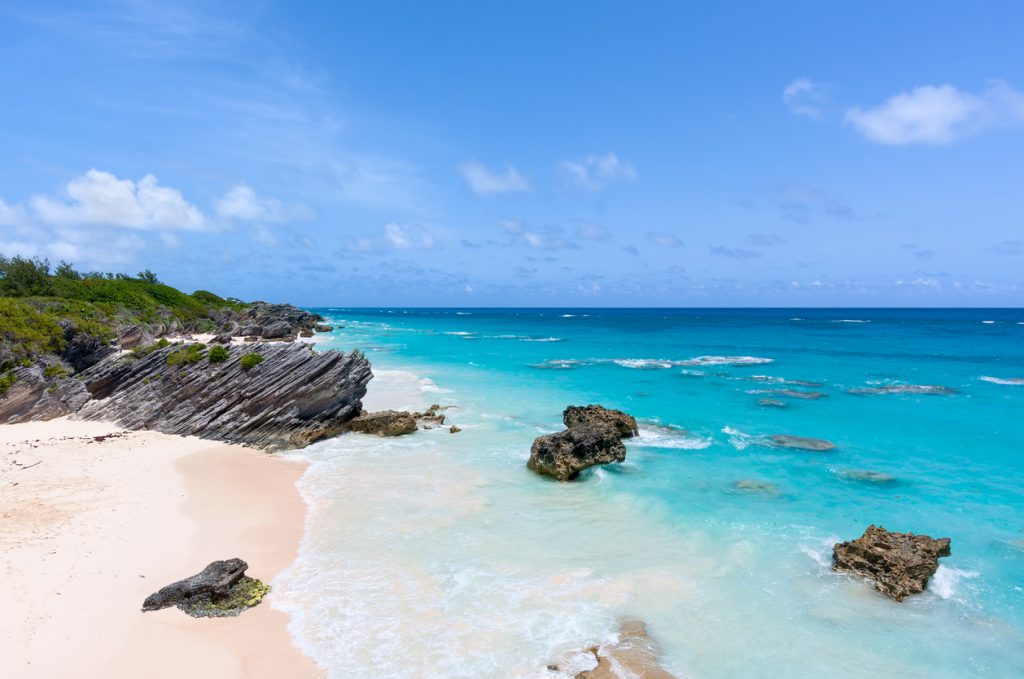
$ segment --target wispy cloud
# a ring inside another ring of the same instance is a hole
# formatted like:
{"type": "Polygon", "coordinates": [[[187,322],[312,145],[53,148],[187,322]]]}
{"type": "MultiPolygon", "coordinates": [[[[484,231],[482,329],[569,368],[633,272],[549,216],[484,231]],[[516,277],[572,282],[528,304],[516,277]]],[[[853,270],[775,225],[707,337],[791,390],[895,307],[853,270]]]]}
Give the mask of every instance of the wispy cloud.
{"type": "Polygon", "coordinates": [[[660,247],[669,248],[678,248],[685,247],[685,243],[675,235],[667,232],[652,231],[648,231],[646,237],[648,241],[660,247]]]}
{"type": "Polygon", "coordinates": [[[1004,240],[993,245],[989,250],[990,251],[996,254],[1012,256],[1019,255],[1024,255],[1024,240],[1004,240]]]}
{"type": "Polygon", "coordinates": [[[936,253],[932,250],[923,248],[915,244],[905,244],[901,246],[904,251],[919,259],[927,259],[933,257],[936,253]]]}
{"type": "Polygon", "coordinates": [[[745,236],[744,241],[748,246],[769,247],[783,244],[787,242],[784,238],[772,233],[750,233],[745,236]]]}
{"type": "Polygon", "coordinates": [[[459,166],[459,172],[471,190],[478,195],[490,195],[515,192],[521,192],[529,190],[529,184],[512,165],[506,165],[502,170],[491,170],[481,163],[476,161],[469,161],[459,166]]]}
{"type": "Polygon", "coordinates": [[[794,80],[784,88],[782,95],[783,102],[791,112],[797,115],[815,119],[822,119],[824,111],[823,107],[828,97],[828,90],[823,86],[812,81],[805,77],[794,80]]]}
{"type": "Polygon", "coordinates": [[[350,252],[362,252],[366,253],[379,252],[427,250],[434,249],[440,245],[434,234],[421,224],[413,223],[388,223],[376,234],[349,238],[346,242],[346,249],[350,252]]]}
{"type": "Polygon", "coordinates": [[[976,94],[961,90],[949,84],[921,86],[895,95],[878,105],[869,108],[853,107],[846,112],[845,119],[859,134],[876,143],[888,145],[946,145],[997,125],[1024,125],[1024,93],[1001,81],[994,81],[983,92],[976,94]]]}
{"type": "Polygon", "coordinates": [[[611,237],[611,232],[605,227],[601,225],[589,222],[580,222],[575,230],[575,236],[580,239],[594,241],[608,241],[611,237]]]}
{"type": "Polygon", "coordinates": [[[253,189],[244,184],[233,187],[215,203],[217,215],[229,219],[269,223],[297,221],[308,221],[316,218],[315,210],[303,205],[292,205],[286,204],[275,198],[258,196],[253,189]]]}
{"type": "Polygon", "coordinates": [[[620,159],[615,153],[610,152],[603,155],[590,154],[582,158],[563,161],[559,167],[562,175],[568,183],[574,186],[588,190],[598,190],[613,182],[620,181],[632,181],[636,179],[637,173],[632,163],[620,159]]]}
{"type": "Polygon", "coordinates": [[[760,253],[749,249],[737,248],[719,245],[712,245],[708,248],[712,255],[724,257],[744,261],[760,257],[760,253]]]}
{"type": "Polygon", "coordinates": [[[802,184],[790,184],[781,188],[779,192],[778,205],[783,218],[793,221],[805,223],[810,221],[816,216],[825,216],[838,219],[852,219],[857,216],[855,210],[836,194],[829,190],[802,184]]]}

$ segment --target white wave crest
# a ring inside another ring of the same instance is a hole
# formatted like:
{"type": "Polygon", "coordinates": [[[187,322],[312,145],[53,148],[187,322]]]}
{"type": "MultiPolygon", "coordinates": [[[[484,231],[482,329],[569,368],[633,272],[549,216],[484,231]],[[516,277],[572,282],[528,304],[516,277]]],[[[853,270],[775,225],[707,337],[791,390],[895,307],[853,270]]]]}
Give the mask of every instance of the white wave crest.
{"type": "Polygon", "coordinates": [[[725,426],[721,431],[729,436],[729,443],[737,450],[743,450],[749,446],[756,443],[756,437],[729,426],[725,426]]]}
{"type": "Polygon", "coordinates": [[[656,369],[669,368],[676,364],[676,362],[663,359],[613,359],[612,362],[623,367],[637,369],[656,369]]]}
{"type": "Polygon", "coordinates": [[[816,562],[820,567],[831,569],[833,548],[837,544],[842,540],[838,536],[832,535],[817,545],[800,545],[801,552],[808,556],[816,562]]]}
{"type": "Polygon", "coordinates": [[[452,336],[458,336],[462,337],[471,336],[476,334],[475,332],[459,331],[446,331],[441,334],[452,336]]]}
{"type": "Polygon", "coordinates": [[[835,320],[828,321],[830,322],[839,323],[870,323],[870,320],[856,319],[839,319],[835,320]]]}
{"type": "Polygon", "coordinates": [[[937,570],[929,582],[927,589],[938,596],[943,599],[949,599],[955,597],[957,593],[958,586],[961,580],[970,579],[980,576],[978,572],[959,569],[939,564],[937,570]]]}
{"type": "Polygon", "coordinates": [[[741,366],[765,364],[774,362],[774,359],[768,358],[748,356],[728,356],[706,355],[678,362],[679,365],[688,366],[724,365],[741,366]]]}
{"type": "Polygon", "coordinates": [[[995,384],[1005,385],[1024,386],[1024,378],[1002,378],[987,376],[982,376],[978,379],[995,384]]]}
{"type": "Polygon", "coordinates": [[[549,337],[539,338],[529,337],[524,339],[521,341],[532,342],[560,342],[564,340],[562,338],[554,337],[549,337]]]}
{"type": "Polygon", "coordinates": [[[679,428],[647,425],[642,425],[638,436],[623,440],[627,445],[639,447],[668,448],[674,449],[701,450],[710,447],[713,442],[711,438],[691,434],[679,428]]]}

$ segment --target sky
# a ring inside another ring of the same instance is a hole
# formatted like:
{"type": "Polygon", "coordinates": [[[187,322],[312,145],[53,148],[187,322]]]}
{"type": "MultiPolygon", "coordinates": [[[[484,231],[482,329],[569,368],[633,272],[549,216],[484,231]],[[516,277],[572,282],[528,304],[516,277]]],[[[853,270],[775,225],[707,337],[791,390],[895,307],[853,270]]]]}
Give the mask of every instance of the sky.
{"type": "Polygon", "coordinates": [[[148,268],[177,288],[315,306],[1024,306],[1024,2],[530,2],[323,2],[101,1],[1,0],[0,22],[0,253],[71,261],[80,269],[134,273],[148,268]]]}

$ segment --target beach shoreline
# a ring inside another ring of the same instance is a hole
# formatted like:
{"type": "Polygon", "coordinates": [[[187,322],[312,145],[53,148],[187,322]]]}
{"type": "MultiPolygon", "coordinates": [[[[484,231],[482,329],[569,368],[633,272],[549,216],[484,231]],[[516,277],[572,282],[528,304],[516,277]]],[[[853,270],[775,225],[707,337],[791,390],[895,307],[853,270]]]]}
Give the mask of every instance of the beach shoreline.
{"type": "Polygon", "coordinates": [[[262,604],[236,618],[192,619],[176,608],[142,614],[141,601],[150,593],[171,582],[196,573],[211,561],[237,557],[249,563],[249,575],[269,582],[296,558],[305,523],[306,507],[295,485],[307,465],[300,460],[269,455],[255,449],[148,431],[129,431],[108,423],[61,419],[0,427],[0,513],[5,527],[0,542],[0,607],[5,611],[0,636],[9,650],[0,655],[0,676],[65,677],[70,667],[79,677],[173,677],[196,676],[247,677],[319,677],[325,674],[295,647],[287,629],[288,615],[272,607],[273,590],[262,604]]]}

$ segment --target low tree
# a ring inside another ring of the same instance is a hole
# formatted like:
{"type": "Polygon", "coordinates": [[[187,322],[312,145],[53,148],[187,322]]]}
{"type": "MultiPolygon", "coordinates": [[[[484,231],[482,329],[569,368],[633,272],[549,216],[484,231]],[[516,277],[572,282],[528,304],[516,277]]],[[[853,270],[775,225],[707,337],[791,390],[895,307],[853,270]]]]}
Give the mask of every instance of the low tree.
{"type": "Polygon", "coordinates": [[[150,270],[147,269],[137,274],[137,278],[147,283],[155,284],[159,284],[160,282],[156,274],[150,270]]]}
{"type": "Polygon", "coordinates": [[[16,256],[10,258],[0,255],[0,287],[5,295],[22,296],[45,295],[51,288],[49,260],[45,259],[16,256]]]}

